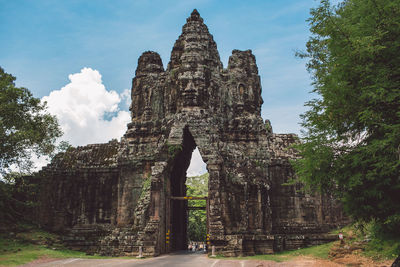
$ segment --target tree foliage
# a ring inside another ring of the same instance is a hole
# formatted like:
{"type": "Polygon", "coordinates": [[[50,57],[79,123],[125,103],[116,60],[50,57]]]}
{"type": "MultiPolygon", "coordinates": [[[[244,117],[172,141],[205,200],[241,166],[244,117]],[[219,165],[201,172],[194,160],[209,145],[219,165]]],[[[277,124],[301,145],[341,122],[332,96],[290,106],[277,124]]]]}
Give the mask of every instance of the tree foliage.
{"type": "Polygon", "coordinates": [[[328,0],[322,0],[317,8],[311,9],[310,26],[311,36],[306,45],[307,51],[297,56],[310,58],[307,67],[313,78],[313,92],[319,96],[305,104],[310,109],[302,115],[302,125],[305,129],[303,142],[298,148],[302,158],[294,163],[299,178],[308,188],[336,193],[343,201],[345,209],[354,219],[366,221],[376,220],[392,233],[400,234],[400,74],[400,1],[384,0],[347,0],[333,7],[328,0]]]}
{"type": "Polygon", "coordinates": [[[54,144],[57,138],[61,136],[61,132],[56,117],[47,113],[46,108],[46,103],[42,103],[38,98],[33,97],[31,92],[27,88],[16,87],[14,82],[16,78],[9,74],[5,73],[0,66],[0,171],[3,175],[9,171],[11,166],[19,166],[23,171],[28,171],[32,163],[31,158],[32,154],[41,155],[51,155],[55,148],[54,144]]]}
{"type": "Polygon", "coordinates": [[[0,180],[0,227],[4,228],[8,228],[16,226],[19,223],[29,219],[33,216],[34,210],[33,208],[37,206],[37,198],[39,187],[37,178],[33,176],[28,176],[22,173],[14,172],[9,172],[3,176],[3,180],[0,180]]]}
{"type": "MultiPolygon", "coordinates": [[[[207,232],[206,219],[206,210],[190,210],[188,220],[188,236],[190,241],[205,241],[207,232]]],[[[199,176],[188,177],[186,182],[187,188],[187,196],[198,196],[202,197],[208,195],[208,181],[209,173],[204,174],[199,176]]],[[[188,205],[195,207],[206,206],[206,200],[190,200],[188,205]]]]}

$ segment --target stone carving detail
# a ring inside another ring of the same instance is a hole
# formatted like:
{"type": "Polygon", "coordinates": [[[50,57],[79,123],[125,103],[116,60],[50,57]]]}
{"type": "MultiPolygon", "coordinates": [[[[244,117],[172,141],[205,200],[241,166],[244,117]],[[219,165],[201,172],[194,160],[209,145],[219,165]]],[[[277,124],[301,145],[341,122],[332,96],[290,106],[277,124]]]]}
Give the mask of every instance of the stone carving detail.
{"type": "Polygon", "coordinates": [[[209,189],[207,205],[207,227],[211,242],[220,254],[231,255],[266,253],[323,242],[328,237],[321,235],[335,224],[342,222],[341,213],[334,200],[326,197],[302,195],[296,191],[294,186],[286,187],[282,186],[293,174],[288,159],[295,157],[295,152],[287,147],[296,140],[296,136],[274,134],[269,121],[264,122],[260,115],[262,102],[260,78],[255,58],[251,51],[233,51],[226,69],[222,66],[216,44],[198,12],[194,10],[183,27],[182,33],[176,41],[166,71],[159,55],[152,51],[145,52],[140,56],[135,76],[132,81],[132,103],[130,107],[132,119],[121,141],[76,148],[56,157],[53,162],[41,171],[42,181],[41,205],[37,220],[50,229],[67,232],[65,239],[71,247],[108,255],[137,255],[139,246],[143,246],[144,255],[157,255],[180,249],[186,249],[187,239],[187,202],[170,199],[177,196],[186,196],[186,172],[194,149],[198,147],[209,173],[209,189]],[[166,233],[170,233],[170,239],[166,239],[166,233]]]}

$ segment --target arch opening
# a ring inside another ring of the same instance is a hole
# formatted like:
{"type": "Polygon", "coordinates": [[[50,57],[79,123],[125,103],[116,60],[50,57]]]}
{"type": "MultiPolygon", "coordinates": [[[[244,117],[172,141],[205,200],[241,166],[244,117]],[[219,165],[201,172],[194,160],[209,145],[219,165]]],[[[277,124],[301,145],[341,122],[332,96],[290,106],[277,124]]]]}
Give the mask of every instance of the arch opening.
{"type": "Polygon", "coordinates": [[[187,191],[187,195],[198,199],[193,199],[188,202],[188,222],[187,226],[188,230],[188,242],[192,244],[192,247],[196,245],[199,251],[206,244],[207,240],[207,208],[208,200],[203,198],[208,195],[208,173],[204,173],[204,174],[196,176],[188,176],[186,182],[187,191]]]}
{"type": "MultiPolygon", "coordinates": [[[[198,179],[187,178],[187,172],[191,163],[193,153],[197,146],[192,135],[186,126],[183,132],[183,140],[181,149],[176,155],[174,159],[166,191],[169,196],[167,199],[166,208],[167,214],[166,219],[167,247],[166,252],[171,252],[181,250],[187,250],[189,242],[194,240],[192,230],[188,231],[190,220],[193,222],[193,216],[200,218],[204,224],[200,226],[207,231],[207,213],[206,211],[208,202],[205,199],[201,200],[197,199],[195,200],[191,199],[189,194],[196,193],[195,197],[199,197],[197,188],[193,191],[193,182],[198,179]],[[196,208],[200,206],[202,210],[196,208]]],[[[208,179],[207,184],[203,184],[202,193],[205,193],[204,198],[208,193],[208,179]]],[[[202,160],[200,154],[194,156],[196,161],[202,160]]],[[[191,171],[188,175],[192,175],[196,172],[191,171]]],[[[203,165],[197,163],[198,166],[203,165]]],[[[191,227],[194,227],[192,222],[191,227]]]]}

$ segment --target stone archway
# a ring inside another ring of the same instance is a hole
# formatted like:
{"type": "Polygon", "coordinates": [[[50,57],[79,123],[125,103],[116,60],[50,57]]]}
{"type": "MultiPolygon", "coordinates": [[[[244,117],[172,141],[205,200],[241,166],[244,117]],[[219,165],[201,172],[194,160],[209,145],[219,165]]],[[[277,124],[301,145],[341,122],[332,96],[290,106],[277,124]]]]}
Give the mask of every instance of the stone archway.
{"type": "Polygon", "coordinates": [[[145,255],[154,256],[186,247],[185,202],[171,202],[171,196],[185,196],[184,182],[192,151],[197,146],[207,167],[209,178],[207,225],[211,245],[215,246],[218,253],[228,256],[272,253],[287,248],[296,248],[329,240],[318,234],[325,232],[344,221],[340,208],[331,197],[311,196],[297,192],[295,186],[282,187],[294,175],[288,160],[297,157],[290,145],[296,142],[296,136],[288,134],[273,134],[269,121],[263,122],[261,115],[261,84],[255,57],[250,50],[245,51],[233,50],[227,68],[223,68],[216,44],[198,12],[194,10],[183,27],[182,33],[174,44],[169,65],[165,71],[160,56],[154,52],[144,52],[139,59],[132,85],[131,121],[121,142],[113,141],[107,144],[90,145],[70,150],[66,153],[58,155],[40,174],[42,183],[38,221],[49,228],[69,233],[65,240],[74,248],[109,255],[137,255],[141,246],[145,255]]]}
{"type": "MultiPolygon", "coordinates": [[[[122,141],[124,150],[119,159],[122,170],[119,183],[121,189],[119,201],[118,225],[129,225],[131,218],[135,218],[134,227],[143,235],[138,237],[149,253],[158,254],[172,250],[164,245],[168,231],[176,236],[170,240],[184,240],[186,235],[184,227],[179,230],[173,227],[185,222],[179,209],[184,209],[184,203],[165,204],[171,194],[184,195],[184,181],[192,150],[198,146],[209,173],[209,199],[208,226],[211,242],[219,249],[227,250],[233,255],[243,252],[244,246],[251,253],[255,252],[255,247],[262,252],[272,252],[272,242],[267,235],[271,231],[270,209],[268,202],[268,190],[270,182],[268,176],[269,154],[267,150],[267,132],[260,114],[262,101],[260,79],[252,52],[234,50],[227,69],[223,69],[214,40],[196,9],[187,20],[182,34],[175,43],[167,70],[164,71],[160,56],[154,52],[145,52],[139,59],[135,77],[132,84],[132,120],[122,141]],[[138,181],[136,177],[144,177],[151,180],[150,193],[150,203],[146,205],[145,198],[138,200],[138,194],[132,195],[132,180],[138,181]],[[174,226],[167,225],[176,218],[180,218],[174,226]],[[250,99],[247,95],[255,96],[250,99]],[[143,216],[148,212],[149,216],[143,216]]],[[[185,247],[185,243],[172,241],[172,249],[185,247]]]]}
{"type": "Polygon", "coordinates": [[[187,209],[188,205],[187,201],[172,199],[172,197],[183,197],[187,196],[186,191],[187,191],[185,183],[186,181],[186,171],[189,166],[193,150],[196,148],[195,142],[187,127],[183,130],[183,139],[182,146],[176,151],[172,151],[172,153],[177,153],[173,161],[173,165],[169,179],[167,180],[166,199],[166,231],[169,232],[169,246],[167,251],[183,250],[187,249],[187,222],[188,224],[187,209]]]}

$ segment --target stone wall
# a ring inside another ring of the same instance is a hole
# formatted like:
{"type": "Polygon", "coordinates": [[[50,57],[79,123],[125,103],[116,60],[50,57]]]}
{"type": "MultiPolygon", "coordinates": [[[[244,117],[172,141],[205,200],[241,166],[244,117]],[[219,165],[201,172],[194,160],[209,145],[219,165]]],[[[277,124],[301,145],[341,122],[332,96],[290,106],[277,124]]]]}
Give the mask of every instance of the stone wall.
{"type": "Polygon", "coordinates": [[[272,233],[276,235],[275,250],[295,249],[299,247],[321,244],[325,242],[335,240],[336,236],[324,234],[331,230],[349,223],[348,219],[344,214],[339,201],[328,195],[305,193],[301,184],[289,184],[295,177],[295,173],[291,165],[290,161],[299,158],[293,146],[300,141],[296,134],[273,134],[271,126],[269,138],[269,147],[271,158],[269,169],[269,176],[272,182],[270,192],[271,196],[272,224],[272,233]]]}
{"type": "Polygon", "coordinates": [[[40,199],[41,205],[37,213],[38,219],[41,225],[55,231],[61,231],[76,225],[113,224],[116,220],[117,210],[118,190],[117,186],[119,174],[117,166],[117,154],[119,147],[119,143],[115,140],[106,144],[90,145],[83,147],[71,148],[65,153],[58,154],[53,160],[51,164],[40,171],[38,175],[42,178],[40,199]]]}

